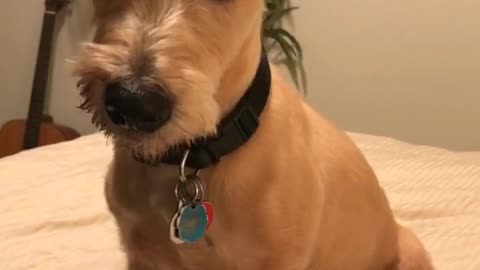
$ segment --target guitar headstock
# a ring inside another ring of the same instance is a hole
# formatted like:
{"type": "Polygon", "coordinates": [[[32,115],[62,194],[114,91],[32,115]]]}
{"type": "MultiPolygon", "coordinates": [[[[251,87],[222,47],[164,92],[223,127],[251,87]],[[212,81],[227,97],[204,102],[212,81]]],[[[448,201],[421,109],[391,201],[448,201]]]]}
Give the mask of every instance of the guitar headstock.
{"type": "Polygon", "coordinates": [[[46,0],[45,3],[46,11],[52,12],[56,13],[59,12],[67,6],[73,1],[71,0],[46,0]]]}

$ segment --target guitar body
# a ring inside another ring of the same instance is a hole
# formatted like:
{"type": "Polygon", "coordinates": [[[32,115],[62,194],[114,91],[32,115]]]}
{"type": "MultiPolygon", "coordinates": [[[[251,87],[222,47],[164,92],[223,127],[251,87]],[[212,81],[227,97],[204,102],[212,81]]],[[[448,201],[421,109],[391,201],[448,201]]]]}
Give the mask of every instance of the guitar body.
{"type": "MultiPolygon", "coordinates": [[[[27,121],[19,119],[20,120],[13,120],[6,123],[0,130],[0,158],[18,153],[24,150],[24,138],[27,125],[27,121]]],[[[69,141],[77,138],[81,135],[72,128],[66,126],[55,124],[51,118],[41,122],[38,135],[37,146],[44,146],[69,141]]]]}

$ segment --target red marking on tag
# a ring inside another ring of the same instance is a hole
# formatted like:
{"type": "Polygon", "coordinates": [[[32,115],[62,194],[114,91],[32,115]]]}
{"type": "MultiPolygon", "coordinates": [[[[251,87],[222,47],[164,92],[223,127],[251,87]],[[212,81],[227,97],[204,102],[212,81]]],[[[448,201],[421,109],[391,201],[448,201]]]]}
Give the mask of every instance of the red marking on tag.
{"type": "Polygon", "coordinates": [[[207,219],[208,221],[207,230],[213,222],[214,216],[214,207],[212,203],[208,202],[203,202],[202,205],[204,207],[207,214],[207,219]]]}

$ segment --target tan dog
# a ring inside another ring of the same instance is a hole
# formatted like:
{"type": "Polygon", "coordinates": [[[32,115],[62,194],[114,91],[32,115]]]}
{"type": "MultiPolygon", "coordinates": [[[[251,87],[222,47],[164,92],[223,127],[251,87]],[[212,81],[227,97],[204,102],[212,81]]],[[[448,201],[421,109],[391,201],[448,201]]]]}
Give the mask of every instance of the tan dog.
{"type": "Polygon", "coordinates": [[[171,219],[177,209],[177,202],[174,191],[178,180],[178,167],[167,165],[152,166],[137,161],[131,156],[140,156],[147,161],[159,159],[172,147],[214,134],[219,123],[237,104],[256,74],[261,52],[261,28],[264,0],[94,0],[97,30],[94,43],[87,44],[77,60],[76,72],[81,78],[82,93],[86,100],[82,107],[93,114],[93,120],[115,143],[115,155],[107,178],[106,195],[109,206],[116,218],[131,270],[179,270],[183,269],[238,270],[410,270],[433,269],[427,254],[415,236],[395,222],[387,200],[373,172],[360,152],[348,137],[312,110],[272,66],[271,91],[266,107],[261,115],[259,128],[248,142],[213,166],[200,172],[207,189],[206,197],[216,206],[216,217],[204,238],[194,244],[175,244],[170,238],[171,219]],[[118,108],[122,106],[125,93],[140,103],[126,111],[136,114],[127,120],[118,108]]]}

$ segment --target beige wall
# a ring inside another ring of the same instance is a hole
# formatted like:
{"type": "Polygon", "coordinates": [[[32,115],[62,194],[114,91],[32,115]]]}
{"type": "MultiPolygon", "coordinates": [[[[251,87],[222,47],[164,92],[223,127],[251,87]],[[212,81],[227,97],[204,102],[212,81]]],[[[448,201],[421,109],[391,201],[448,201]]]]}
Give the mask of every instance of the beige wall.
{"type": "MultiPolygon", "coordinates": [[[[480,1],[422,0],[393,1],[371,0],[295,0],[303,7],[296,15],[298,35],[306,50],[306,64],[310,82],[309,101],[341,127],[350,130],[389,136],[415,143],[437,145],[457,149],[480,149],[480,126],[476,117],[480,114],[480,16],[480,1]]],[[[22,117],[26,114],[38,42],[43,5],[41,0],[24,0],[20,1],[0,1],[0,94],[0,124],[13,117],[22,117]]],[[[50,111],[58,121],[68,124],[85,133],[93,131],[87,116],[75,109],[80,102],[75,87],[75,80],[69,76],[69,70],[63,59],[74,54],[80,40],[87,38],[89,15],[87,0],[76,0],[74,6],[73,13],[61,30],[55,55],[50,111]]]]}
{"type": "Polygon", "coordinates": [[[306,62],[310,83],[309,101],[340,126],[351,130],[389,136],[416,143],[438,145],[461,150],[473,149],[480,150],[480,27],[480,1],[422,0],[391,1],[377,0],[295,0],[302,8],[297,14],[296,29],[306,51],[306,62]]]}
{"type": "MultiPolygon", "coordinates": [[[[23,0],[11,1],[1,0],[0,5],[0,83],[0,125],[11,118],[25,118],[27,113],[39,41],[44,8],[42,0],[23,0]]],[[[74,1],[72,16],[66,20],[58,36],[52,66],[51,90],[48,100],[50,104],[47,111],[52,114],[57,121],[73,127],[83,133],[88,133],[93,131],[87,116],[75,108],[81,103],[75,88],[76,82],[70,75],[70,69],[65,60],[73,55],[78,47],[80,41],[88,38],[89,31],[88,26],[90,15],[88,1],[84,0],[74,1]]]]}

